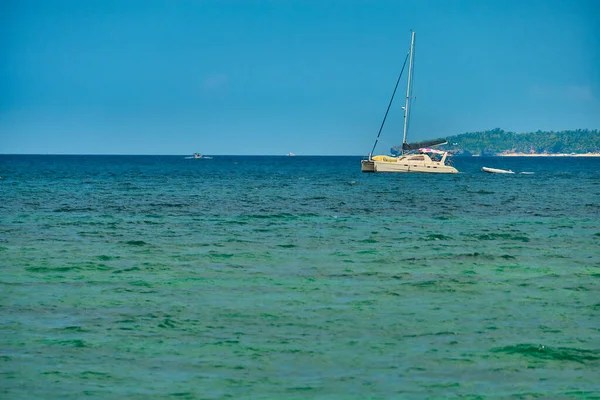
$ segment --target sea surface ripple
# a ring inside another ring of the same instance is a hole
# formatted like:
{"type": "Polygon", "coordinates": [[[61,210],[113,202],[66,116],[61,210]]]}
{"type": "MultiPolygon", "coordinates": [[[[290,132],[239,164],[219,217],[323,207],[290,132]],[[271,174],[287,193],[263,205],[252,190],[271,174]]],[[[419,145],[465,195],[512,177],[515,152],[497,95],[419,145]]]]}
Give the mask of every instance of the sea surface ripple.
{"type": "Polygon", "coordinates": [[[600,398],[600,159],[456,158],[457,175],[399,174],[361,174],[359,157],[266,157],[216,156],[208,161],[171,156],[16,156],[0,155],[0,395],[5,399],[155,398],[200,399],[584,398],[600,398]],[[498,175],[481,173],[482,166],[533,172],[529,175],[498,175]]]}

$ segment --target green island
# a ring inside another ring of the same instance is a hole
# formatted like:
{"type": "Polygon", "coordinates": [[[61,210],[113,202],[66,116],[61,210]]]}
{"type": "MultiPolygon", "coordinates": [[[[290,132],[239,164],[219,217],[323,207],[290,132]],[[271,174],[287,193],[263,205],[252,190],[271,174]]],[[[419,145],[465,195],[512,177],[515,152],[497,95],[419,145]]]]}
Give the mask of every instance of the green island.
{"type": "MultiPolygon", "coordinates": [[[[456,156],[584,156],[600,156],[600,130],[581,129],[556,132],[552,131],[541,131],[525,133],[508,132],[498,128],[486,131],[465,133],[444,138],[448,143],[438,148],[445,150],[456,156]]],[[[401,152],[401,146],[394,146],[391,150],[392,154],[397,154],[401,152]]]]}

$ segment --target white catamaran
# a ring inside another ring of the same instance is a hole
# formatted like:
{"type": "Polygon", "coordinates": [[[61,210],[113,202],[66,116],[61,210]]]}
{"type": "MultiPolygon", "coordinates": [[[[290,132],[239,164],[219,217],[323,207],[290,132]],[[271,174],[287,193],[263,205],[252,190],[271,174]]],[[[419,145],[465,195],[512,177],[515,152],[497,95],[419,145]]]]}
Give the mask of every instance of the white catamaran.
{"type": "Polygon", "coordinates": [[[453,167],[447,164],[448,152],[439,150],[432,149],[431,147],[447,143],[445,140],[439,140],[416,143],[407,143],[407,136],[409,116],[409,108],[411,101],[411,81],[413,73],[413,59],[415,36],[414,30],[411,36],[411,43],[409,52],[407,56],[409,60],[408,79],[407,83],[406,98],[404,109],[404,118],[402,152],[400,156],[372,155],[378,141],[402,74],[404,65],[399,77],[378,135],[372,150],[367,160],[361,160],[361,166],[362,172],[411,172],[434,173],[457,173],[458,171],[453,167]]]}

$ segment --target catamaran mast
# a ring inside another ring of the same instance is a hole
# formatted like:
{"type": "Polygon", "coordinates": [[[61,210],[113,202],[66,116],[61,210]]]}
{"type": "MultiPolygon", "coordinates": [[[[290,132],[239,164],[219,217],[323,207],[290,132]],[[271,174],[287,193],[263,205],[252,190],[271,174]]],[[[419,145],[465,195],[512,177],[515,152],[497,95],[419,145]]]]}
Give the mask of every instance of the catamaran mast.
{"type": "Polygon", "coordinates": [[[415,32],[412,30],[411,40],[409,64],[408,78],[405,107],[404,108],[404,116],[403,139],[402,154],[404,154],[404,143],[406,143],[408,123],[409,107],[411,91],[411,81],[413,69],[413,56],[415,36],[415,32]]]}

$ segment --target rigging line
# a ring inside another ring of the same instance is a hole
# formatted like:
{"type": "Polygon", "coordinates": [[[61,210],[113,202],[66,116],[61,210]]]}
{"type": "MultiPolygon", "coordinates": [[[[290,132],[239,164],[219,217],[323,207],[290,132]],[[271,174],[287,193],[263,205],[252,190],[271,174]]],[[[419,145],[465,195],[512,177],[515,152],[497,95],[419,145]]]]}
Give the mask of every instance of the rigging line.
{"type": "Polygon", "coordinates": [[[368,154],[372,154],[375,150],[377,144],[387,117],[392,104],[396,92],[400,81],[404,70],[410,53],[407,53],[406,57],[405,58],[404,63],[398,78],[391,98],[386,111],[376,139],[372,149],[370,153],[368,154]]]}

